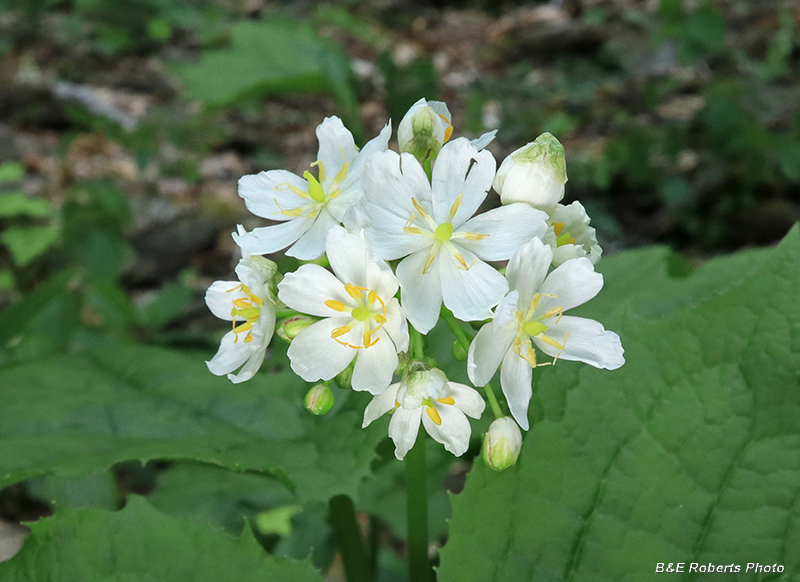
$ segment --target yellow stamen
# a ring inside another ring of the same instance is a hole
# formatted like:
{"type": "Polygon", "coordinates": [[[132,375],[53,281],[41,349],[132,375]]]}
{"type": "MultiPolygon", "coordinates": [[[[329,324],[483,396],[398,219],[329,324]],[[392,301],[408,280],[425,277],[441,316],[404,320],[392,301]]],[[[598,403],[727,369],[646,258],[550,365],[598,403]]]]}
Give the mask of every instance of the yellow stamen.
{"type": "Polygon", "coordinates": [[[366,291],[366,289],[362,287],[357,287],[349,283],[345,284],[345,290],[352,298],[357,299],[361,299],[362,295],[360,291],[362,290],[366,291]]]}
{"type": "Polygon", "coordinates": [[[556,236],[560,236],[561,232],[565,227],[565,223],[552,223],[556,236]]]}
{"type": "Polygon", "coordinates": [[[374,314],[373,318],[374,316],[375,321],[382,325],[386,323],[388,319],[384,316],[380,314],[374,314]]]}
{"type": "Polygon", "coordinates": [[[412,198],[412,203],[414,207],[422,218],[426,220],[431,220],[430,217],[426,211],[419,203],[415,198],[412,198]]]}
{"type": "Polygon", "coordinates": [[[453,127],[451,123],[447,118],[440,114],[438,114],[441,119],[442,119],[446,122],[447,126],[446,131],[445,129],[444,142],[442,143],[447,143],[447,142],[450,138],[452,135],[453,131],[453,127]]]}
{"type": "Polygon", "coordinates": [[[463,193],[459,193],[451,206],[449,213],[449,221],[452,222],[458,209],[462,205],[463,197],[463,193]]]}
{"type": "Polygon", "coordinates": [[[565,346],[552,338],[546,335],[541,335],[537,338],[552,346],[559,350],[563,351],[565,346]]]}
{"type": "Polygon", "coordinates": [[[430,418],[437,426],[442,424],[442,420],[438,412],[435,408],[430,406],[426,406],[426,412],[430,418]]]}
{"type": "Polygon", "coordinates": [[[437,401],[443,404],[450,405],[454,405],[455,401],[452,396],[449,396],[445,398],[441,398],[437,399],[437,401]]]}
{"type": "Polygon", "coordinates": [[[491,235],[486,234],[467,232],[457,232],[457,238],[462,238],[468,240],[478,241],[483,240],[489,237],[491,235]]]}
{"type": "Polygon", "coordinates": [[[347,307],[342,302],[334,300],[325,300],[325,305],[334,310],[338,312],[343,312],[347,310],[347,307]]]}

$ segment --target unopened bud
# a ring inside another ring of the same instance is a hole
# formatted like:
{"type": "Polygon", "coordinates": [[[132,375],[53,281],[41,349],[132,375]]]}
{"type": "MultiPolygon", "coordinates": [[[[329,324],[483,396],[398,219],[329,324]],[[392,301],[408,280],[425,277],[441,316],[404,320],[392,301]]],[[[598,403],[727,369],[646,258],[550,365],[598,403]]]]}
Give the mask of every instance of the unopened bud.
{"type": "Polygon", "coordinates": [[[328,385],[324,384],[318,384],[309,390],[305,397],[304,404],[305,408],[314,415],[320,416],[324,416],[330,411],[334,404],[335,399],[332,391],[328,385]]]}
{"type": "Polygon", "coordinates": [[[351,365],[347,366],[343,371],[338,374],[335,378],[336,385],[341,389],[352,389],[352,379],[354,368],[354,364],[351,363],[351,365]]]}
{"type": "Polygon", "coordinates": [[[452,346],[452,352],[453,358],[457,361],[462,361],[462,362],[467,360],[467,351],[457,339],[452,346]]]}
{"type": "Polygon", "coordinates": [[[428,102],[423,98],[414,104],[402,119],[398,127],[398,140],[400,151],[404,153],[411,153],[421,162],[426,159],[434,160],[443,146],[448,140],[452,133],[451,115],[444,102],[432,101],[428,102]]]}
{"type": "Polygon", "coordinates": [[[565,190],[564,186],[567,180],[564,146],[551,133],[544,133],[535,140],[506,157],[497,171],[493,186],[500,196],[503,204],[518,202],[526,203],[540,209],[553,208],[564,196],[565,190]]]}
{"type": "Polygon", "coordinates": [[[298,315],[283,320],[277,327],[276,334],[283,339],[290,342],[302,331],[317,321],[313,318],[308,316],[298,315]]]}
{"type": "Polygon", "coordinates": [[[516,422],[510,417],[504,417],[494,421],[490,426],[489,430],[484,437],[483,450],[483,459],[489,467],[497,471],[503,471],[513,466],[516,462],[520,452],[522,443],[521,432],[516,422]]]}

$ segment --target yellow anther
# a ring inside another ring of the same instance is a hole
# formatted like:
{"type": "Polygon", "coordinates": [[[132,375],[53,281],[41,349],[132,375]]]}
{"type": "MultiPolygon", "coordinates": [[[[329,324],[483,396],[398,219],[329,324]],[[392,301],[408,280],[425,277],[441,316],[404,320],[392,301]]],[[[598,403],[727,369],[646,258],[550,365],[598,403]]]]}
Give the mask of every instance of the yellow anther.
{"type": "Polygon", "coordinates": [[[366,289],[362,287],[357,287],[349,283],[345,284],[345,290],[348,295],[355,299],[362,299],[363,295],[362,295],[361,291],[366,291],[366,289]]]}
{"type": "Polygon", "coordinates": [[[546,311],[541,317],[541,319],[548,319],[557,316],[556,324],[559,322],[563,314],[563,307],[555,307],[546,311]]]}
{"type": "Polygon", "coordinates": [[[247,343],[251,342],[253,339],[253,338],[252,334],[248,332],[247,336],[245,337],[244,342],[247,343]]]}
{"type": "Polygon", "coordinates": [[[556,236],[559,236],[564,228],[566,227],[565,223],[552,223],[556,236]]]}
{"type": "Polygon", "coordinates": [[[348,333],[352,328],[352,326],[348,324],[349,325],[342,326],[332,330],[331,335],[332,339],[336,339],[348,333]]]}
{"type": "Polygon", "coordinates": [[[449,221],[452,222],[458,209],[462,205],[463,197],[463,193],[459,193],[451,206],[449,213],[449,221]]]}
{"type": "Polygon", "coordinates": [[[377,300],[378,296],[375,290],[370,290],[367,296],[367,299],[369,303],[373,303],[377,300]]]}
{"type": "Polygon", "coordinates": [[[449,396],[445,398],[441,398],[437,399],[437,401],[443,404],[450,405],[454,405],[455,401],[452,396],[449,396]]]}
{"type": "Polygon", "coordinates": [[[342,167],[336,176],[335,181],[337,185],[341,183],[345,178],[349,169],[349,162],[345,161],[342,167]]]}
{"type": "Polygon", "coordinates": [[[374,314],[373,318],[374,316],[375,321],[382,325],[386,323],[388,319],[384,316],[380,314],[374,314]]]}
{"type": "Polygon", "coordinates": [[[308,206],[303,206],[292,209],[287,210],[282,208],[279,203],[277,199],[274,199],[275,204],[280,210],[279,214],[289,217],[297,217],[303,215],[308,206]]]}
{"type": "Polygon", "coordinates": [[[435,259],[439,249],[441,243],[438,241],[434,243],[423,267],[422,274],[427,274],[432,264],[435,259]]]}
{"type": "Polygon", "coordinates": [[[459,232],[457,236],[458,238],[462,238],[468,240],[478,241],[483,240],[489,237],[491,235],[486,234],[467,232],[459,232]]]}
{"type": "Polygon", "coordinates": [[[430,418],[437,426],[442,424],[442,420],[438,412],[435,408],[430,406],[426,406],[426,412],[430,418]]]}
{"type": "Polygon", "coordinates": [[[444,139],[443,143],[447,143],[447,142],[450,138],[452,135],[453,131],[453,127],[451,123],[447,118],[440,114],[438,114],[440,118],[446,122],[447,126],[446,130],[445,131],[444,139]]]}
{"type": "Polygon", "coordinates": [[[460,264],[461,268],[463,268],[463,270],[469,270],[470,267],[467,264],[464,258],[460,253],[456,252],[453,255],[460,264]]]}
{"type": "Polygon", "coordinates": [[[426,211],[419,203],[415,198],[412,198],[412,204],[422,218],[426,220],[430,220],[430,217],[426,211]]]}
{"type": "Polygon", "coordinates": [[[328,300],[324,302],[326,306],[338,312],[343,312],[347,310],[347,306],[343,303],[339,301],[333,300],[328,300]]]}
{"type": "Polygon", "coordinates": [[[296,186],[286,183],[276,186],[276,190],[280,188],[280,186],[285,186],[294,193],[300,197],[307,200],[310,199],[309,193],[296,186]]]}
{"type": "Polygon", "coordinates": [[[326,177],[326,171],[325,166],[323,162],[318,160],[310,164],[312,167],[317,166],[319,175],[318,181],[321,183],[325,181],[326,177]]]}
{"type": "Polygon", "coordinates": [[[552,338],[546,335],[542,335],[537,338],[561,351],[565,350],[564,349],[564,345],[560,343],[552,338]]]}

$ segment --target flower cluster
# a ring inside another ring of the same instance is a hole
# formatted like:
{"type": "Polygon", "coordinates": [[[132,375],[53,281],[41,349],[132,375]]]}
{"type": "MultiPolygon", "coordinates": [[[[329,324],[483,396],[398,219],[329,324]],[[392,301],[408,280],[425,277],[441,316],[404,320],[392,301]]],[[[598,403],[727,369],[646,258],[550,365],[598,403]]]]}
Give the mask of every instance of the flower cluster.
{"type": "Polygon", "coordinates": [[[625,363],[620,338],[597,322],[564,313],[592,298],[602,289],[603,277],[593,269],[602,254],[584,209],[578,202],[562,206],[567,178],[563,145],[547,133],[509,155],[499,166],[486,147],[494,137],[494,131],[472,141],[452,137],[453,127],[446,104],[422,99],[408,111],[398,128],[399,153],[389,149],[390,123],[360,151],[339,118],[329,117],[317,128],[318,160],[300,176],[278,169],[240,178],[238,191],[251,213],[277,223],[247,232],[240,226],[233,235],[243,254],[236,271],[239,281],[213,283],[205,296],[212,313],[233,323],[208,368],[238,383],[250,379],[262,363],[280,311],[285,315],[277,334],[291,342],[287,352],[294,372],[307,382],[317,383],[306,398],[307,409],[323,415],[334,405],[330,382],[374,395],[364,414],[364,427],[390,412],[389,433],[399,460],[413,447],[421,423],[429,435],[458,457],[468,449],[471,431],[467,417],[479,418],[486,405],[476,389],[450,380],[424,355],[424,337],[444,315],[467,353],[467,374],[475,387],[484,387],[496,418],[484,441],[484,460],[499,471],[515,464],[521,445],[520,427],[527,430],[533,368],[563,360],[582,361],[598,368],[615,369],[625,363]],[[261,256],[284,250],[287,255],[309,262],[280,278],[274,263],[261,256]],[[499,367],[501,385],[511,416],[504,416],[489,384],[499,367]],[[472,341],[454,319],[472,323],[477,332],[472,341]],[[500,197],[492,196],[490,210],[479,212],[491,189],[500,197]]]}

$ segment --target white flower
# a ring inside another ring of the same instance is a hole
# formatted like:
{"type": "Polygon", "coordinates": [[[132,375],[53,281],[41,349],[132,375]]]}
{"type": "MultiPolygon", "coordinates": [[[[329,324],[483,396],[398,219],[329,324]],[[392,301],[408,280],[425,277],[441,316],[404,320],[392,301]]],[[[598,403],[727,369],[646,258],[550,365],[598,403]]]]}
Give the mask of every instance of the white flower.
{"type": "Polygon", "coordinates": [[[602,275],[595,272],[591,261],[585,257],[568,260],[548,275],[547,272],[552,260],[552,250],[537,238],[514,254],[509,262],[506,275],[512,290],[497,307],[493,321],[483,326],[471,344],[468,355],[468,375],[474,385],[483,386],[488,383],[501,363],[501,386],[513,416],[523,429],[528,430],[527,410],[531,395],[532,366],[545,365],[537,362],[533,345],[552,358],[585,362],[597,368],[616,369],[624,364],[623,350],[618,334],[605,330],[601,324],[593,320],[563,315],[564,311],[584,303],[596,295],[604,285],[602,275]]]}
{"type": "Polygon", "coordinates": [[[503,204],[521,202],[529,204],[536,208],[547,209],[557,204],[564,196],[565,190],[564,186],[567,180],[564,149],[561,143],[549,133],[544,133],[534,141],[515,151],[505,158],[497,172],[493,185],[494,189],[499,193],[503,204]]]}
{"type": "Polygon", "coordinates": [[[566,206],[559,204],[552,208],[548,209],[548,231],[542,239],[553,251],[553,265],[558,266],[570,259],[586,256],[595,265],[600,258],[603,251],[597,242],[594,228],[589,226],[590,220],[584,208],[579,202],[576,201],[566,206]]]}
{"type": "Polygon", "coordinates": [[[302,265],[296,272],[287,274],[278,286],[278,296],[288,307],[323,319],[301,331],[293,340],[288,351],[292,369],[306,381],[329,380],[341,372],[356,358],[352,381],[353,389],[378,394],[386,389],[398,364],[397,352],[407,350],[409,338],[406,323],[395,295],[398,288],[397,280],[385,263],[372,255],[363,238],[347,233],[342,227],[334,226],[329,232],[327,242],[327,255],[334,274],[316,264],[302,265]]]}
{"type": "Polygon", "coordinates": [[[239,180],[239,193],[252,213],[263,218],[283,222],[282,224],[258,228],[247,234],[242,229],[234,239],[249,254],[270,254],[292,245],[285,253],[302,260],[316,259],[324,253],[328,230],[341,222],[349,207],[357,203],[362,195],[360,178],[366,160],[372,152],[387,150],[391,129],[390,123],[359,152],[352,135],[344,126],[339,117],[328,117],[317,128],[316,132],[319,142],[318,160],[312,164],[319,168],[318,179],[307,170],[301,178],[285,170],[273,170],[243,177],[239,180]]]}
{"type": "Polygon", "coordinates": [[[511,204],[471,218],[485,198],[494,175],[495,162],[491,152],[479,151],[464,138],[459,138],[443,146],[433,168],[431,184],[419,162],[409,154],[399,155],[390,151],[377,153],[368,160],[363,177],[365,196],[364,212],[368,220],[365,235],[369,244],[382,259],[389,260],[406,257],[397,267],[404,312],[417,330],[426,334],[437,322],[442,302],[461,320],[468,321],[485,319],[491,316],[491,309],[507,291],[508,284],[501,274],[483,261],[507,260],[515,250],[535,236],[543,236],[546,230],[546,214],[525,204],[511,204]]]}
{"type": "Polygon", "coordinates": [[[471,429],[467,416],[478,419],[485,408],[485,404],[479,393],[469,386],[448,381],[444,373],[437,369],[410,373],[402,382],[391,385],[385,392],[375,397],[366,408],[362,427],[366,427],[386,412],[393,411],[389,427],[389,435],[395,443],[395,455],[400,461],[415,443],[421,421],[430,436],[445,446],[446,450],[459,457],[468,449],[471,429]]]}
{"type": "Polygon", "coordinates": [[[275,264],[265,258],[256,256],[251,258],[241,258],[235,270],[240,281],[216,281],[208,289],[205,296],[206,303],[214,315],[222,319],[232,322],[233,329],[223,337],[218,351],[212,359],[206,363],[212,373],[219,376],[227,374],[228,379],[236,384],[251,379],[261,365],[274,331],[276,318],[276,307],[269,287],[276,270],[275,264]],[[238,374],[230,373],[241,367],[238,374]]]}

